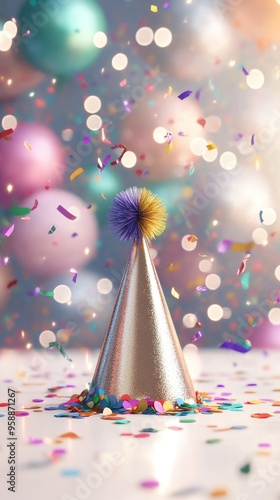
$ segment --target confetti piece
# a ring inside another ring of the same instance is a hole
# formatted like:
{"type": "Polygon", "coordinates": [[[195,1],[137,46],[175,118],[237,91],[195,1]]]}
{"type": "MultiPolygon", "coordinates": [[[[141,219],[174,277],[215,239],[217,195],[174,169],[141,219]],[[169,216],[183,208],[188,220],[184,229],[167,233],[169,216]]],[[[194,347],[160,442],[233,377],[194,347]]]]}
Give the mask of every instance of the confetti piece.
{"type": "Polygon", "coordinates": [[[194,419],[180,419],[179,422],[182,423],[194,423],[197,421],[194,419]]]}
{"type": "Polygon", "coordinates": [[[111,144],[111,142],[106,138],[105,134],[104,127],[102,127],[101,132],[101,136],[102,142],[106,143],[107,144],[111,144]]]}
{"type": "Polygon", "coordinates": [[[119,84],[120,87],[124,87],[127,83],[127,80],[125,79],[123,79],[119,84]]]}
{"type": "Polygon", "coordinates": [[[102,163],[99,157],[98,160],[98,165],[97,165],[100,170],[100,174],[103,171],[108,162],[112,157],[111,153],[110,155],[109,153],[102,161],[102,163]]]}
{"type": "Polygon", "coordinates": [[[172,296],[176,298],[177,299],[181,298],[180,297],[180,294],[176,291],[174,287],[172,287],[171,292],[172,296]]]}
{"type": "Polygon", "coordinates": [[[119,157],[115,161],[111,162],[112,167],[113,166],[119,164],[124,154],[127,150],[126,146],[123,144],[119,144],[121,143],[117,144],[111,147],[111,149],[115,149],[118,148],[123,149],[123,151],[119,157]]]}
{"type": "Polygon", "coordinates": [[[107,199],[103,193],[101,193],[102,198],[105,200],[107,200],[107,199]]]}
{"type": "Polygon", "coordinates": [[[242,66],[242,71],[247,77],[249,74],[249,72],[244,68],[246,67],[242,66]]]}
{"type": "Polygon", "coordinates": [[[6,227],[2,230],[2,234],[7,237],[8,237],[13,233],[15,225],[14,227],[14,225],[13,223],[10,227],[6,227]]]}
{"type": "Polygon", "coordinates": [[[7,284],[7,289],[9,289],[18,284],[18,280],[16,279],[15,279],[11,281],[7,284]]]}
{"type": "Polygon", "coordinates": [[[23,144],[24,144],[24,145],[28,151],[31,151],[32,148],[31,147],[29,143],[27,143],[29,142],[25,140],[23,144]]]}
{"type": "Polygon", "coordinates": [[[208,143],[210,144],[206,144],[208,145],[206,146],[209,151],[217,148],[217,146],[213,143],[208,143]]]}
{"type": "Polygon", "coordinates": [[[84,144],[88,144],[90,141],[90,137],[89,136],[85,136],[84,138],[83,136],[83,142],[84,144]]]}
{"type": "Polygon", "coordinates": [[[259,213],[260,222],[263,223],[264,220],[262,216],[263,215],[263,211],[262,209],[259,213]]]}
{"type": "Polygon", "coordinates": [[[157,13],[158,11],[158,7],[154,5],[152,5],[151,4],[150,9],[153,13],[157,13]]]}
{"type": "Polygon", "coordinates": [[[262,419],[272,417],[272,415],[267,413],[255,413],[250,415],[252,416],[250,417],[262,419]]]}
{"type": "Polygon", "coordinates": [[[78,167],[70,176],[70,180],[73,181],[73,180],[84,172],[84,169],[82,167],[78,167]]]}
{"type": "Polygon", "coordinates": [[[55,228],[54,224],[48,232],[48,234],[51,234],[56,231],[56,226],[55,228]]]}
{"type": "Polygon", "coordinates": [[[174,144],[170,143],[166,146],[165,150],[165,154],[169,153],[172,149],[173,151],[173,145],[174,144]]]}
{"type": "Polygon", "coordinates": [[[4,138],[12,134],[15,131],[11,128],[0,132],[0,139],[3,138],[4,138]]]}
{"type": "Polygon", "coordinates": [[[77,217],[76,216],[72,214],[62,206],[60,205],[58,205],[57,210],[64,216],[70,220],[75,220],[77,217]]]}
{"type": "Polygon", "coordinates": [[[164,99],[171,95],[173,91],[173,88],[170,86],[169,86],[167,91],[168,92],[164,94],[164,99]]]}
{"type": "Polygon", "coordinates": [[[254,133],[251,138],[251,145],[253,146],[254,145],[254,141],[255,135],[254,133]]]}
{"type": "Polygon", "coordinates": [[[192,243],[196,242],[198,239],[195,235],[192,235],[187,238],[189,242],[190,241],[192,243]]]}
{"type": "Polygon", "coordinates": [[[51,291],[40,289],[39,294],[45,296],[49,297],[53,297],[54,296],[54,292],[52,291],[51,291]]]}
{"type": "Polygon", "coordinates": [[[54,341],[49,343],[49,347],[57,347],[64,358],[70,362],[72,362],[72,359],[69,357],[67,355],[64,350],[62,346],[58,341],[54,341]]]}
{"type": "Polygon", "coordinates": [[[216,444],[222,441],[221,439],[217,439],[213,438],[214,439],[210,439],[205,442],[208,444],[216,444]]]}
{"type": "Polygon", "coordinates": [[[207,291],[207,287],[205,286],[199,285],[201,286],[197,286],[196,289],[197,290],[203,292],[207,291]]]}
{"type": "Polygon", "coordinates": [[[210,496],[213,497],[219,497],[226,496],[228,495],[228,491],[225,489],[215,489],[210,492],[210,496]]]}
{"type": "Polygon", "coordinates": [[[202,90],[201,88],[197,90],[195,94],[195,99],[198,100],[200,99],[200,95],[202,90]]]}
{"type": "Polygon", "coordinates": [[[198,124],[202,126],[203,129],[206,124],[206,119],[204,118],[199,118],[197,121],[198,124]]]}
{"type": "Polygon", "coordinates": [[[188,97],[192,94],[192,91],[191,90],[187,90],[183,92],[179,95],[178,96],[179,99],[182,100],[183,100],[188,97]]]}
{"type": "Polygon", "coordinates": [[[80,439],[80,435],[79,437],[76,433],[72,432],[69,432],[62,434],[58,437],[63,438],[78,439],[80,439]]]}
{"type": "Polygon", "coordinates": [[[29,214],[31,210],[30,208],[22,207],[13,206],[11,210],[11,215],[16,216],[23,216],[29,214]]]}
{"type": "Polygon", "coordinates": [[[157,481],[155,480],[146,480],[140,483],[141,487],[146,488],[154,488],[159,486],[161,484],[157,481]]]}
{"type": "Polygon", "coordinates": [[[39,203],[37,199],[35,199],[34,204],[32,208],[29,210],[31,211],[35,210],[38,206],[39,203]]]}
{"type": "Polygon", "coordinates": [[[239,344],[232,342],[234,341],[228,340],[219,346],[220,348],[231,349],[241,353],[245,353],[251,350],[252,346],[249,340],[246,340],[239,344]]]}
{"type": "Polygon", "coordinates": [[[237,271],[237,275],[238,275],[244,272],[246,268],[246,264],[248,259],[249,259],[251,255],[250,253],[246,253],[246,254],[243,259],[240,265],[238,270],[237,271]]]}
{"type": "Polygon", "coordinates": [[[193,337],[192,342],[196,342],[198,339],[202,337],[202,334],[199,330],[193,337]]]}

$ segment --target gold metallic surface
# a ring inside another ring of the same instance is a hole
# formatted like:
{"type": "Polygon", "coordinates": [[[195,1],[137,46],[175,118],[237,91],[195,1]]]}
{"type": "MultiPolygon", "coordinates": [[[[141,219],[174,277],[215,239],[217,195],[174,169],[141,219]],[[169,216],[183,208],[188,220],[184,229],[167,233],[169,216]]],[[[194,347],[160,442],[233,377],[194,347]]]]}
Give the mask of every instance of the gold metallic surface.
{"type": "Polygon", "coordinates": [[[195,393],[167,304],[153,263],[144,239],[140,244],[134,243],[132,247],[119,289],[109,326],[103,344],[93,379],[93,383],[107,394],[112,394],[119,398],[124,394],[129,394],[133,400],[148,397],[173,401],[177,398],[195,398],[195,393]]]}

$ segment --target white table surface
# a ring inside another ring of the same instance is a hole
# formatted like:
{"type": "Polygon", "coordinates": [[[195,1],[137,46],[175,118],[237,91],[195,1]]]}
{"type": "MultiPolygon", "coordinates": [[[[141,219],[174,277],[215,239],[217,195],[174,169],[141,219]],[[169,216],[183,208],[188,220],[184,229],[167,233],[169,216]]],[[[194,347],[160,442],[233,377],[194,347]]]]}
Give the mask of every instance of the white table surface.
{"type": "MultiPolygon", "coordinates": [[[[22,410],[29,406],[40,406],[41,411],[28,410],[29,416],[16,417],[17,451],[16,475],[17,493],[8,492],[6,480],[8,451],[7,407],[0,407],[0,446],[0,499],[41,500],[66,500],[117,499],[147,500],[159,498],[198,500],[217,498],[236,500],[280,500],[280,412],[280,407],[272,406],[272,401],[264,401],[258,404],[244,404],[243,411],[224,411],[220,413],[191,415],[183,418],[195,419],[194,423],[180,423],[180,416],[128,415],[129,424],[117,425],[111,421],[102,420],[100,415],[82,419],[64,418],[54,418],[60,411],[46,411],[44,407],[55,406],[68,399],[73,393],[80,393],[91,380],[97,357],[97,352],[79,351],[67,351],[74,363],[67,362],[56,350],[48,351],[43,349],[39,351],[1,350],[0,355],[0,403],[7,402],[8,386],[18,391],[16,410],[22,410]],[[148,427],[159,430],[146,438],[134,438],[140,430],[148,427]],[[153,488],[144,488],[141,483],[149,480],[158,481],[159,485],[153,488]],[[65,386],[55,391],[57,397],[47,398],[49,387],[65,386]],[[252,418],[252,413],[268,413],[273,416],[264,419],[252,418]],[[76,433],[80,439],[62,438],[58,436],[68,432],[76,433]],[[250,473],[242,473],[239,468],[250,463],[250,473]],[[56,460],[52,450],[65,450],[56,460]],[[40,439],[42,443],[32,444],[29,439],[40,439]],[[34,398],[45,399],[40,403],[31,402],[34,398]],[[169,426],[182,427],[182,430],[171,430],[169,426]],[[121,433],[132,433],[134,436],[121,436],[121,433]],[[232,429],[233,426],[246,426],[239,429],[232,429]],[[217,438],[218,442],[206,443],[217,438]]],[[[274,401],[280,400],[280,352],[255,350],[245,354],[222,350],[200,350],[190,347],[187,351],[187,360],[196,390],[211,393],[212,397],[223,397],[243,403],[254,400],[270,399],[274,401]]]]}

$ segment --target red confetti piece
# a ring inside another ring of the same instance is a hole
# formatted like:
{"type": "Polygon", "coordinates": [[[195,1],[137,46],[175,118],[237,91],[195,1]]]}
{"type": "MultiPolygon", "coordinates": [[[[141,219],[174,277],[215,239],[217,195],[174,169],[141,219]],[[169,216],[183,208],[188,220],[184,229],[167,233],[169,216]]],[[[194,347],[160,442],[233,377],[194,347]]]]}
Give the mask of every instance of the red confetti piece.
{"type": "Polygon", "coordinates": [[[8,403],[0,403],[0,407],[4,407],[8,406],[8,403]]]}
{"type": "Polygon", "coordinates": [[[250,417],[262,419],[271,417],[273,415],[266,413],[255,413],[250,415],[252,416],[250,417]]]}
{"type": "Polygon", "coordinates": [[[8,289],[13,287],[13,286],[17,285],[18,281],[19,280],[15,279],[11,281],[7,284],[7,287],[8,289]]]}
{"type": "Polygon", "coordinates": [[[1,132],[0,133],[0,139],[9,136],[7,135],[11,135],[14,131],[11,127],[10,129],[5,130],[1,132]]]}
{"type": "Polygon", "coordinates": [[[127,150],[126,146],[123,144],[117,144],[113,146],[112,145],[111,149],[115,149],[118,148],[123,149],[123,151],[119,157],[115,161],[111,162],[112,167],[113,166],[119,164],[124,154],[127,150]]]}
{"type": "Polygon", "coordinates": [[[30,209],[31,211],[35,210],[38,206],[38,204],[39,204],[37,199],[35,199],[33,207],[30,209]]]}
{"type": "Polygon", "coordinates": [[[204,127],[206,123],[206,122],[205,118],[199,118],[197,121],[197,123],[203,127],[204,129],[204,127]]]}
{"type": "Polygon", "coordinates": [[[178,96],[179,99],[182,100],[183,100],[188,97],[192,94],[192,91],[191,90],[187,90],[183,92],[179,95],[178,96]]]}
{"type": "Polygon", "coordinates": [[[137,438],[145,438],[150,437],[150,434],[146,433],[138,433],[140,434],[135,434],[134,437],[137,438]]]}
{"type": "Polygon", "coordinates": [[[57,210],[64,216],[70,220],[75,220],[77,217],[76,216],[72,214],[62,206],[60,205],[58,205],[57,210]]]}
{"type": "Polygon", "coordinates": [[[237,272],[237,275],[241,274],[245,271],[246,267],[246,263],[248,259],[249,259],[251,254],[250,253],[246,253],[246,254],[241,263],[237,272]]]}

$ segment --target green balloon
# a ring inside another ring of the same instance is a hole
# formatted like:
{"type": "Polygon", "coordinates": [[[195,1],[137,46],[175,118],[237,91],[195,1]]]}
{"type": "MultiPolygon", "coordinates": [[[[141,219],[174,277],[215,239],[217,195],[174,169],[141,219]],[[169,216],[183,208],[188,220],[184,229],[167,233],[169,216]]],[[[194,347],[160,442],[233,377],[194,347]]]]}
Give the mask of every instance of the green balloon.
{"type": "Polygon", "coordinates": [[[20,20],[22,33],[30,33],[20,39],[19,49],[24,58],[35,68],[47,73],[57,76],[67,76],[85,69],[97,58],[99,51],[93,44],[93,37],[96,32],[106,30],[106,23],[104,15],[100,7],[92,0],[28,0],[22,7],[17,18],[20,20]]]}

